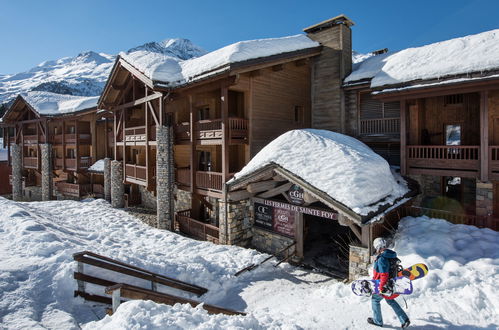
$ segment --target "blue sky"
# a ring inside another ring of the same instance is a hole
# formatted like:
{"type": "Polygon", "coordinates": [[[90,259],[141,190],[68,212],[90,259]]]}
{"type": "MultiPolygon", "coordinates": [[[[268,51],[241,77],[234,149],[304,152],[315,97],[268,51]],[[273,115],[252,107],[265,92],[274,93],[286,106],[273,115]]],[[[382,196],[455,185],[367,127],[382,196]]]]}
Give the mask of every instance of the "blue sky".
{"type": "Polygon", "coordinates": [[[301,33],[303,28],[343,13],[355,22],[353,29],[353,49],[362,52],[385,48],[395,50],[429,43],[499,28],[499,0],[411,1],[341,1],[247,0],[163,1],[145,0],[141,1],[87,0],[39,0],[0,0],[0,74],[15,73],[27,70],[43,61],[56,59],[66,56],[74,56],[83,51],[91,50],[113,54],[150,41],[159,41],[167,38],[178,37],[190,39],[196,44],[210,51],[241,40],[283,36],[301,33]]]}

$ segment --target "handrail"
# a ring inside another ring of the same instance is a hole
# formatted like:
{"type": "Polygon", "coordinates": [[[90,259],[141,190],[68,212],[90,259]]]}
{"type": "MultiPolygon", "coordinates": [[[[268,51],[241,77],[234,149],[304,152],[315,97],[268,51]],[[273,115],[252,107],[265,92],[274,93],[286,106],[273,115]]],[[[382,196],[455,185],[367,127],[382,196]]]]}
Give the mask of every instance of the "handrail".
{"type": "Polygon", "coordinates": [[[479,160],[480,148],[479,146],[444,145],[407,145],[407,159],[431,159],[454,160],[479,160]]]}
{"type": "Polygon", "coordinates": [[[400,132],[400,118],[395,117],[393,118],[387,118],[365,119],[360,119],[360,134],[394,134],[400,132]]]}
{"type": "MultiPolygon", "coordinates": [[[[190,304],[193,308],[202,303],[200,302],[188,299],[146,289],[126,284],[120,283],[106,288],[105,292],[112,295],[112,299],[113,313],[115,313],[121,302],[121,297],[133,299],[141,298],[138,299],[146,299],[165,304],[174,305],[177,303],[186,304],[190,304]]],[[[208,304],[203,303],[202,308],[212,314],[242,315],[246,315],[245,313],[208,304]]]]}
{"type": "MultiPolygon", "coordinates": [[[[138,278],[150,281],[153,288],[158,284],[164,285],[201,296],[208,291],[208,289],[159,274],[110,258],[88,251],[85,251],[73,254],[73,259],[79,263],[79,272],[83,274],[83,264],[86,264],[116,272],[138,278]]],[[[79,291],[85,292],[80,289],[79,291]]]]}

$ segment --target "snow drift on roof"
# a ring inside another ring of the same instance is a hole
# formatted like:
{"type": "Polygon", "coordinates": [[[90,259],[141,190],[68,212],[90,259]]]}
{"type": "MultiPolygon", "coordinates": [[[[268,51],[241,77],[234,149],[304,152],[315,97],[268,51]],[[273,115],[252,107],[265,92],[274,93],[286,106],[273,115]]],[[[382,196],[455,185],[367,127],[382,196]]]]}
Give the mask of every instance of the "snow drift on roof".
{"type": "Polygon", "coordinates": [[[377,87],[403,83],[421,79],[425,80],[441,78],[446,76],[493,70],[499,69],[499,29],[449,40],[415,48],[410,48],[394,53],[372,57],[361,63],[344,81],[351,82],[363,79],[372,78],[371,87],[377,87]]]}
{"type": "Polygon", "coordinates": [[[91,108],[96,107],[99,96],[89,97],[66,95],[47,92],[28,92],[21,95],[26,102],[41,115],[54,115],[67,114],[91,108]]]}
{"type": "Polygon", "coordinates": [[[199,57],[183,61],[163,54],[153,53],[146,51],[137,51],[130,54],[120,53],[121,57],[134,66],[152,80],[164,83],[173,86],[192,81],[195,78],[205,73],[222,68],[229,64],[235,63],[258,58],[265,57],[298,50],[316,47],[320,45],[318,42],[313,41],[304,35],[297,35],[288,37],[243,41],[232,44],[199,57]]]}
{"type": "Polygon", "coordinates": [[[313,186],[327,194],[333,199],[345,205],[358,214],[365,215],[372,211],[377,211],[381,199],[386,203],[390,203],[401,197],[409,191],[404,181],[400,185],[393,175],[387,162],[363,143],[351,137],[342,134],[324,130],[308,129],[302,129],[286,132],[263,148],[241,171],[235,175],[235,179],[241,178],[271,163],[275,163],[298,176],[313,186]]]}
{"type": "Polygon", "coordinates": [[[89,172],[104,172],[104,159],[101,159],[97,161],[89,168],[88,169],[89,172]]]}

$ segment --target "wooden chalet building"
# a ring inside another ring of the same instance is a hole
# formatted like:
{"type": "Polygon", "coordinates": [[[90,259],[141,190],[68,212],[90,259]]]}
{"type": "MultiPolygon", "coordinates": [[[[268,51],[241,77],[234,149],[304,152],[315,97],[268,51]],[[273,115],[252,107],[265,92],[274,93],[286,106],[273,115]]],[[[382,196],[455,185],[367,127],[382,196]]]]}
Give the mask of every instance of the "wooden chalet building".
{"type": "Polygon", "coordinates": [[[9,128],[4,138],[12,156],[10,160],[12,167],[11,184],[13,188],[13,199],[18,200],[49,200],[55,197],[80,199],[85,196],[103,192],[103,182],[96,182],[91,184],[87,170],[96,160],[109,156],[113,146],[112,136],[106,133],[112,128],[112,123],[107,123],[107,119],[103,118],[104,113],[97,113],[96,103],[97,97],[77,97],[44,92],[32,92],[18,96],[2,118],[2,125],[9,128]]]}
{"type": "Polygon", "coordinates": [[[366,142],[395,165],[400,165],[401,173],[419,181],[421,194],[409,211],[415,215],[424,214],[460,223],[465,223],[499,230],[499,171],[499,125],[499,81],[498,30],[496,30],[393,53],[377,54],[359,64],[345,80],[343,87],[346,94],[346,104],[350,118],[350,134],[366,142]]]}

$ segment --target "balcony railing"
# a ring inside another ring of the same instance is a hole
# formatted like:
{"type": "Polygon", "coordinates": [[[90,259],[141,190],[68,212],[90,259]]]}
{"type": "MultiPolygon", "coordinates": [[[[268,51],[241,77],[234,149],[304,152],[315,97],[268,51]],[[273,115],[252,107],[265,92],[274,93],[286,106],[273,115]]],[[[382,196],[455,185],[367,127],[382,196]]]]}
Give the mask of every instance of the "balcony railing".
{"type": "MultiPolygon", "coordinates": [[[[125,129],[125,141],[128,142],[133,143],[140,142],[144,142],[148,140],[146,134],[146,126],[137,126],[135,127],[130,127],[125,129]]],[[[155,141],[156,139],[156,126],[152,125],[149,129],[149,141],[155,141]]],[[[118,140],[121,141],[122,139],[118,140]]]]}
{"type": "Polygon", "coordinates": [[[196,171],[196,187],[201,189],[217,191],[221,192],[223,188],[223,184],[224,182],[222,173],[218,172],[214,172],[196,171]]]}
{"type": "Polygon", "coordinates": [[[480,162],[479,158],[480,154],[480,146],[419,146],[411,145],[406,148],[408,174],[448,175],[452,176],[473,177],[477,177],[479,172],[480,162]]]}
{"type": "Polygon", "coordinates": [[[38,158],[36,157],[25,157],[27,156],[23,157],[23,163],[25,168],[39,169],[38,168],[38,158]]]}
{"type": "Polygon", "coordinates": [[[371,135],[382,134],[380,135],[389,134],[400,134],[400,118],[383,118],[379,119],[360,119],[360,135],[371,135]]]}
{"type": "Polygon", "coordinates": [[[219,228],[213,225],[196,220],[191,217],[191,213],[190,209],[185,211],[181,211],[176,213],[175,217],[176,223],[176,229],[185,234],[194,238],[206,241],[209,241],[218,244],[219,242],[219,228]]]}
{"type": "Polygon", "coordinates": [[[35,144],[39,143],[38,136],[36,135],[23,135],[23,140],[24,144],[35,144]]]}
{"type": "Polygon", "coordinates": [[[92,163],[92,158],[87,156],[82,156],[79,160],[75,158],[67,158],[63,160],[62,158],[55,158],[54,161],[54,168],[57,169],[62,169],[64,166],[66,169],[73,170],[81,170],[86,169],[90,167],[92,163]],[[62,165],[65,163],[65,166],[62,165]],[[77,164],[78,162],[78,166],[77,168],[77,164]]]}
{"type": "Polygon", "coordinates": [[[127,179],[131,179],[146,182],[147,178],[147,167],[133,164],[126,164],[125,167],[125,178],[127,179]]]}
{"type": "MultiPolygon", "coordinates": [[[[84,133],[80,133],[79,135],[78,133],[79,138],[78,143],[83,145],[87,145],[92,143],[91,140],[91,134],[84,133]]],[[[72,145],[76,144],[77,140],[77,138],[76,140],[77,135],[73,133],[68,133],[64,134],[64,143],[67,144],[72,144],[72,145]]],[[[63,134],[59,134],[54,136],[54,144],[62,144],[63,142],[63,134]]]]}
{"type": "MultiPolygon", "coordinates": [[[[212,119],[208,120],[203,120],[199,121],[194,124],[195,138],[202,144],[220,144],[223,136],[222,125],[222,119],[212,119]]],[[[228,118],[228,132],[229,134],[228,139],[229,143],[234,143],[247,142],[248,136],[248,120],[243,118],[228,118]]],[[[190,141],[190,127],[189,123],[182,123],[175,126],[176,141],[179,143],[190,141]]]]}
{"type": "Polygon", "coordinates": [[[488,156],[489,162],[489,180],[499,181],[499,146],[490,146],[489,149],[489,158],[488,156]]]}
{"type": "Polygon", "coordinates": [[[87,195],[92,193],[92,185],[90,184],[76,184],[64,182],[56,182],[55,185],[58,192],[64,195],[73,197],[80,198],[87,195]]]}

